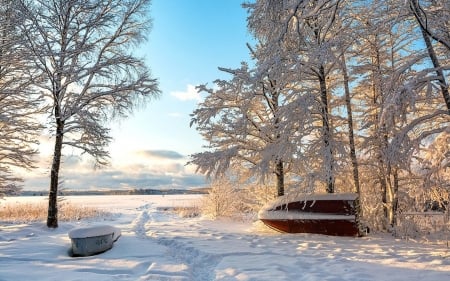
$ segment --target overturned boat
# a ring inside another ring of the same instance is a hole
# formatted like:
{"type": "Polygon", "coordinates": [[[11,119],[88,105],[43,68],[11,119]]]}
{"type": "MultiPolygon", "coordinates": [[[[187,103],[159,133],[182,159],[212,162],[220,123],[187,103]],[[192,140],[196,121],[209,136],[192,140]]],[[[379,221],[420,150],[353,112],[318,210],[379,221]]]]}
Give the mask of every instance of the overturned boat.
{"type": "Polygon", "coordinates": [[[76,228],[71,230],[68,234],[71,240],[72,244],[71,252],[71,256],[87,256],[99,254],[108,250],[112,248],[114,243],[121,235],[121,231],[117,228],[112,226],[106,225],[95,225],[97,226],[84,227],[76,228]]]}
{"type": "Polygon", "coordinates": [[[290,195],[283,196],[268,204],[263,207],[258,214],[258,218],[266,225],[278,231],[290,233],[312,233],[339,236],[361,236],[361,233],[356,211],[356,206],[358,198],[358,194],[354,193],[338,193],[336,194],[302,194],[294,196],[290,195]]]}

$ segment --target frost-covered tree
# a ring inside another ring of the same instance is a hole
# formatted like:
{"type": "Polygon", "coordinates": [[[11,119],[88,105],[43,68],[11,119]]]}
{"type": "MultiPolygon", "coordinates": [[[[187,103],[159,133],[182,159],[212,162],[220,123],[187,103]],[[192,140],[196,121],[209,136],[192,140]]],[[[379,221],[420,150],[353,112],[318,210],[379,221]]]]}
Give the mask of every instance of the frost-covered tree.
{"type": "Polygon", "coordinates": [[[436,73],[436,80],[440,89],[446,106],[448,110],[448,114],[450,115],[450,101],[449,86],[439,58],[432,43],[432,39],[446,47],[446,55],[450,56],[450,4],[446,1],[437,1],[433,0],[429,1],[409,0],[410,9],[419,26],[427,51],[436,73]],[[421,2],[427,2],[425,5],[421,5],[421,2]]]}
{"type": "Polygon", "coordinates": [[[19,190],[19,182],[22,180],[11,170],[13,167],[24,168],[33,168],[32,156],[36,154],[37,134],[39,133],[40,127],[36,124],[34,114],[36,113],[38,96],[34,95],[30,87],[30,82],[33,72],[27,61],[29,54],[23,45],[23,39],[17,27],[23,24],[19,16],[16,12],[16,6],[14,1],[6,0],[0,1],[0,133],[0,195],[5,194],[17,193],[19,190]]]}
{"type": "Polygon", "coordinates": [[[450,4],[448,1],[430,0],[408,0],[406,4],[408,4],[422,32],[423,31],[434,40],[438,42],[447,49],[447,52],[450,52],[450,4]]]}
{"type": "Polygon", "coordinates": [[[398,183],[398,161],[394,161],[389,152],[390,143],[399,126],[397,118],[386,119],[384,114],[390,112],[388,97],[390,93],[399,91],[403,82],[412,74],[410,69],[404,66],[414,64],[415,60],[406,61],[402,53],[406,54],[413,38],[407,33],[408,27],[398,21],[400,11],[393,1],[371,1],[371,5],[363,6],[353,13],[358,27],[359,44],[355,46],[357,63],[353,68],[353,72],[363,78],[359,80],[355,89],[356,97],[359,101],[361,113],[360,124],[362,129],[360,133],[364,140],[360,143],[361,162],[364,166],[364,176],[369,184],[366,188],[371,190],[375,188],[381,192],[372,192],[372,202],[378,202],[384,218],[383,227],[388,230],[394,224],[397,205],[398,183]],[[376,200],[378,196],[382,197],[380,201],[376,200]]]}
{"type": "Polygon", "coordinates": [[[426,146],[417,158],[423,164],[420,171],[417,172],[423,175],[423,186],[425,187],[424,191],[427,193],[437,193],[427,198],[438,202],[444,206],[449,204],[450,186],[450,127],[448,127],[446,131],[436,135],[430,142],[430,145],[426,146]],[[438,191],[436,192],[429,192],[431,191],[438,191]]]}
{"type": "Polygon", "coordinates": [[[52,123],[51,127],[55,140],[53,160],[51,167],[48,217],[47,227],[57,227],[57,198],[61,158],[63,146],[71,146],[93,157],[98,165],[106,165],[109,154],[106,148],[111,140],[106,123],[113,117],[125,117],[133,108],[136,103],[155,96],[159,93],[156,80],[151,77],[149,70],[142,59],[133,54],[133,48],[144,41],[150,27],[149,12],[150,0],[102,0],[98,1],[82,0],[38,0],[34,1],[21,1],[21,11],[26,20],[21,32],[27,40],[27,46],[32,52],[34,65],[42,74],[44,78],[36,84],[50,106],[49,117],[52,123]]]}
{"type": "Polygon", "coordinates": [[[368,1],[365,6],[355,10],[355,18],[358,22],[358,34],[360,43],[354,46],[357,52],[356,63],[352,67],[353,73],[359,76],[355,89],[358,106],[360,128],[359,132],[364,139],[360,145],[361,161],[364,165],[365,188],[376,191],[371,193],[372,202],[376,202],[375,198],[381,194],[381,201],[379,205],[382,210],[383,228],[388,229],[395,227],[399,203],[409,191],[411,182],[409,172],[417,163],[411,160],[419,151],[421,142],[432,135],[443,131],[448,122],[439,92],[439,88],[434,85],[436,75],[428,68],[426,51],[416,47],[421,37],[414,24],[411,24],[409,11],[400,1],[368,1]],[[377,192],[380,187],[381,193],[377,192]]]}
{"type": "Polygon", "coordinates": [[[206,91],[216,99],[214,109],[206,109],[209,125],[203,128],[204,137],[216,145],[217,154],[209,152],[202,156],[203,166],[213,168],[205,172],[224,170],[237,163],[229,160],[237,155],[253,161],[243,167],[249,170],[269,171],[274,159],[280,159],[289,164],[289,173],[294,175],[301,188],[310,187],[307,191],[359,191],[361,195],[363,220],[369,220],[374,228],[395,231],[399,212],[420,208],[420,198],[449,198],[445,182],[450,156],[445,152],[450,121],[443,91],[447,88],[449,55],[444,40],[435,39],[436,34],[445,39],[448,23],[447,4],[438,1],[358,0],[327,1],[315,0],[308,1],[292,0],[285,1],[257,0],[243,5],[249,10],[248,27],[257,40],[254,69],[232,70],[233,80],[220,80],[216,88],[206,91]],[[242,140],[254,139],[255,132],[244,126],[247,112],[266,107],[250,107],[257,94],[263,88],[270,89],[268,97],[276,93],[280,94],[276,114],[266,119],[275,140],[244,148],[242,140]],[[412,4],[421,2],[421,7],[416,15],[412,4]],[[433,159],[429,151],[439,151],[440,156],[433,159]],[[425,31],[422,26],[424,18],[430,20],[425,31]],[[231,149],[222,149],[231,144],[237,144],[231,149]],[[349,179],[353,173],[354,189],[349,179]],[[226,131],[214,130],[223,125],[226,131]],[[433,52],[439,64],[433,62],[433,52]]]}
{"type": "Polygon", "coordinates": [[[272,79],[267,75],[263,77],[259,76],[253,71],[249,70],[247,64],[243,63],[241,68],[233,70],[220,68],[233,76],[231,80],[215,80],[216,88],[207,88],[206,85],[199,86],[199,90],[208,93],[205,99],[193,113],[191,125],[195,124],[197,129],[209,144],[207,151],[192,155],[192,163],[196,165],[199,171],[207,175],[217,177],[223,176],[231,167],[236,166],[251,170],[250,176],[263,178],[271,174],[275,174],[278,196],[284,195],[284,183],[286,166],[292,158],[292,150],[280,144],[286,135],[282,131],[282,121],[279,117],[279,111],[284,101],[284,94],[285,88],[277,81],[272,79]]]}
{"type": "Polygon", "coordinates": [[[346,116],[348,129],[348,138],[349,152],[352,170],[353,182],[354,187],[354,191],[359,194],[360,192],[360,187],[359,168],[358,161],[356,153],[355,134],[355,129],[353,113],[352,94],[350,87],[351,81],[349,77],[346,59],[345,56],[347,54],[343,53],[340,61],[342,76],[342,80],[344,91],[344,96],[346,112],[346,116]]]}
{"type": "MultiPolygon", "coordinates": [[[[281,1],[261,0],[245,5],[249,10],[248,26],[254,35],[261,40],[266,59],[260,65],[264,68],[267,64],[272,65],[281,63],[287,67],[284,71],[293,70],[297,72],[296,80],[303,82],[304,91],[315,94],[317,98],[317,105],[318,113],[314,108],[310,114],[319,115],[321,119],[321,130],[319,139],[322,143],[319,154],[322,161],[321,165],[322,173],[321,177],[326,187],[327,192],[335,192],[335,175],[336,171],[335,148],[333,137],[331,119],[331,107],[330,102],[331,92],[330,87],[327,83],[330,74],[336,62],[333,50],[338,42],[340,27],[334,24],[342,1],[338,0],[331,1],[317,0],[305,1],[301,0],[293,1],[281,1]]],[[[298,96],[302,98],[301,92],[298,96]]]]}

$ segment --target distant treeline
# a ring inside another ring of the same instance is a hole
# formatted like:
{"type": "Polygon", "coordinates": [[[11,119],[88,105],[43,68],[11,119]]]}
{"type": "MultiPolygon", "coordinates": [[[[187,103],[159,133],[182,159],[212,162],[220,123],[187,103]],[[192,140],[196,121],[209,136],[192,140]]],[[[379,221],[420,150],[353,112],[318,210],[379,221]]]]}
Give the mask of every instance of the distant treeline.
{"type": "MultiPolygon", "coordinates": [[[[186,194],[204,194],[208,193],[209,188],[198,188],[196,189],[143,189],[121,190],[64,190],[59,192],[59,196],[70,196],[93,195],[163,195],[186,194]]],[[[45,191],[22,191],[19,196],[47,196],[49,192],[45,191]]]]}

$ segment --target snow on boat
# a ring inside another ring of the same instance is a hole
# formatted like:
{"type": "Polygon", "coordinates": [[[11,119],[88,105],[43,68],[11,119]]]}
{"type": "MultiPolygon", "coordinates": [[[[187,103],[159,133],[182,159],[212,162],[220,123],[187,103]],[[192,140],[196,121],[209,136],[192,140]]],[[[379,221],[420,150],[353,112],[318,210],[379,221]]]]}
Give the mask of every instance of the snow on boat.
{"type": "Polygon", "coordinates": [[[359,196],[354,193],[341,193],[337,194],[303,194],[295,196],[283,196],[268,204],[262,208],[258,214],[258,218],[266,225],[278,231],[290,233],[312,233],[339,236],[360,236],[360,231],[358,225],[356,214],[356,202],[359,196]]]}
{"type": "Polygon", "coordinates": [[[95,226],[76,228],[71,230],[68,235],[71,240],[72,244],[72,256],[88,256],[98,254],[106,251],[112,248],[114,242],[121,236],[121,231],[117,228],[112,226],[106,225],[99,225],[95,226]]]}

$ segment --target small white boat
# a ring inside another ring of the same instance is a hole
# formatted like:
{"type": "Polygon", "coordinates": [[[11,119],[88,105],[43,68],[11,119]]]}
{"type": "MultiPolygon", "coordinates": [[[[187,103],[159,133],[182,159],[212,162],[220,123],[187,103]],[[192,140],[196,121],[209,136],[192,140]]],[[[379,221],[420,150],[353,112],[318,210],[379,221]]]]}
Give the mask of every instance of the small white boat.
{"type": "Polygon", "coordinates": [[[72,244],[72,256],[88,256],[98,254],[106,251],[112,248],[114,242],[121,236],[121,231],[117,228],[112,226],[106,225],[99,225],[95,226],[85,227],[76,228],[71,230],[68,235],[71,240],[72,244]]]}

